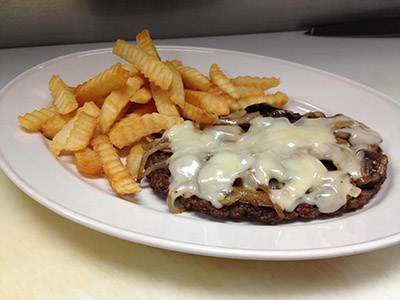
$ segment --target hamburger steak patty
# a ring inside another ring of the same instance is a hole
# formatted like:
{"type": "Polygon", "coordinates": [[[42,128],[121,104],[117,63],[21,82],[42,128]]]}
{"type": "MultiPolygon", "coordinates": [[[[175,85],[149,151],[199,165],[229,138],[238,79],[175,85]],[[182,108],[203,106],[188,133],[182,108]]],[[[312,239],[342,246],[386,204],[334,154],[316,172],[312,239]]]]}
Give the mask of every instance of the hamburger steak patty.
{"type": "MultiPolygon", "coordinates": [[[[306,204],[299,204],[292,212],[283,211],[283,215],[279,216],[274,207],[260,206],[252,202],[240,199],[230,205],[225,205],[219,209],[213,206],[211,202],[194,196],[188,198],[180,197],[176,198],[176,203],[180,203],[187,211],[196,211],[219,218],[242,219],[261,222],[267,224],[275,224],[283,220],[289,220],[297,218],[312,219],[322,215],[337,215],[349,211],[353,211],[362,207],[378,192],[386,178],[388,161],[387,156],[383,154],[380,148],[377,146],[371,151],[365,151],[364,168],[365,175],[354,183],[362,190],[358,197],[354,198],[348,196],[348,200],[341,208],[334,212],[326,214],[319,211],[317,206],[306,204]]],[[[147,176],[150,182],[151,189],[164,196],[168,196],[170,173],[168,166],[154,171],[147,176]]],[[[254,105],[246,109],[248,113],[258,111],[265,116],[280,117],[284,117],[288,118],[290,122],[294,122],[302,117],[302,115],[271,107],[267,105],[254,105]]],[[[146,168],[160,162],[165,161],[170,157],[171,153],[157,151],[149,157],[146,164],[146,168]]],[[[307,117],[321,117],[321,115],[310,115],[307,117]]]]}

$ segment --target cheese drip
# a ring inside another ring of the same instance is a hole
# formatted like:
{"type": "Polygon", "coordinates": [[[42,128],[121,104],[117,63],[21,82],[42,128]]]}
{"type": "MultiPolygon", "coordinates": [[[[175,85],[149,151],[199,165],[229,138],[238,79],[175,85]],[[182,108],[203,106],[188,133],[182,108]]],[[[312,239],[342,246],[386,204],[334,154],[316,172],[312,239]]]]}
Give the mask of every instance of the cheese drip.
{"type": "Polygon", "coordinates": [[[244,187],[254,189],[261,185],[268,186],[272,180],[280,183],[279,187],[270,189],[269,198],[287,212],[293,211],[300,203],[316,205],[322,213],[334,212],[346,203],[348,195],[356,197],[361,191],[350,182],[362,176],[361,164],[362,158],[359,149],[368,149],[369,145],[381,143],[381,138],[378,133],[342,115],[329,118],[321,118],[313,119],[303,118],[292,124],[286,118],[258,117],[251,120],[249,129],[244,132],[240,126],[229,125],[210,126],[201,131],[189,121],[173,127],[163,134],[170,140],[170,147],[173,153],[168,162],[171,174],[170,197],[175,198],[179,196],[188,197],[193,195],[211,202],[214,207],[220,208],[226,195],[232,192],[235,180],[240,179],[244,187]],[[350,134],[351,145],[336,143],[335,130],[350,134]],[[320,160],[332,161],[337,170],[328,170],[320,160]],[[351,126],[340,129],[335,128],[335,124],[351,121],[351,126]]]}

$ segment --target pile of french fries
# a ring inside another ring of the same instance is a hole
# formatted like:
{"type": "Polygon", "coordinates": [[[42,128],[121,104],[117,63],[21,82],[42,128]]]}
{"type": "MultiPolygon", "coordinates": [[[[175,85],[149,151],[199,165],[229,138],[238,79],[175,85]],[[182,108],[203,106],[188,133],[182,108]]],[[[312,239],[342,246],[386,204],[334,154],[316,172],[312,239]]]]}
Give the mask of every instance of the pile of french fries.
{"type": "Polygon", "coordinates": [[[50,140],[50,150],[55,156],[64,155],[73,155],[78,172],[91,175],[106,176],[114,192],[120,194],[128,194],[140,192],[141,188],[137,181],[140,164],[145,151],[143,147],[149,142],[154,134],[160,133],[185,120],[191,120],[200,124],[211,124],[222,117],[256,103],[267,103],[276,107],[282,107],[289,99],[283,91],[269,94],[265,91],[280,84],[280,79],[273,77],[261,77],[241,76],[234,78],[228,78],[216,63],[210,65],[208,78],[196,69],[177,60],[162,61],[148,31],[144,30],[136,36],[137,45],[118,39],[113,48],[113,53],[124,60],[126,64],[117,63],[89,80],[75,87],[70,87],[57,75],[53,75],[49,82],[49,88],[54,102],[52,106],[39,109],[18,117],[19,122],[27,131],[40,132],[50,140]],[[130,147],[129,154],[123,160],[120,149],[130,147]]]}

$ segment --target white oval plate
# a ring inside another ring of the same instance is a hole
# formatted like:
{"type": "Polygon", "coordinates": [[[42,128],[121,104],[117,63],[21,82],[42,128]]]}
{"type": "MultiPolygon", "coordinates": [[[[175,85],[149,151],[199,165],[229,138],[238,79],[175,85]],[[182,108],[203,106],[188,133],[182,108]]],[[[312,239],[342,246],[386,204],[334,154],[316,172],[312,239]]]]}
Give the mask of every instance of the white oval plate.
{"type": "Polygon", "coordinates": [[[51,104],[52,100],[47,87],[48,81],[53,74],[59,74],[67,84],[74,86],[94,76],[119,60],[109,49],[75,53],[50,60],[27,71],[10,82],[0,93],[0,164],[3,170],[16,185],[38,202],[59,214],[83,225],[114,236],[139,243],[182,252],[213,256],[245,259],[278,260],[312,259],[341,256],[365,252],[393,245],[400,241],[400,200],[400,186],[398,178],[400,146],[400,103],[374,90],[344,78],[302,65],[262,56],[217,49],[170,46],[160,46],[159,51],[163,59],[180,59],[184,64],[196,67],[206,75],[211,63],[218,63],[228,76],[246,75],[281,77],[279,89],[287,93],[291,99],[288,108],[301,112],[318,109],[330,114],[343,113],[363,122],[382,134],[384,141],[382,146],[390,161],[387,180],[378,194],[363,209],[337,217],[269,226],[253,223],[215,220],[195,213],[170,214],[164,201],[152,193],[151,189],[145,185],[143,192],[124,198],[114,195],[105,178],[92,179],[84,177],[77,172],[69,156],[54,158],[48,148],[48,141],[39,134],[28,133],[20,127],[17,116],[51,104]]]}

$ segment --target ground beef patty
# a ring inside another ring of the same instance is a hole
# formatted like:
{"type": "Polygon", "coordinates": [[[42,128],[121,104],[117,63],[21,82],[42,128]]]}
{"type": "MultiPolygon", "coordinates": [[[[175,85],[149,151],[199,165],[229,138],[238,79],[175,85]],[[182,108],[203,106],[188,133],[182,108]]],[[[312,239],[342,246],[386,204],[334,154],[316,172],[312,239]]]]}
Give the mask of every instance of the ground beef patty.
{"type": "MultiPolygon", "coordinates": [[[[355,198],[348,196],[348,202],[336,211],[328,214],[324,214],[319,211],[317,206],[313,206],[308,204],[300,204],[291,212],[283,211],[283,215],[279,216],[273,207],[260,206],[253,202],[240,199],[230,205],[226,205],[219,209],[214,207],[209,201],[193,196],[186,198],[180,197],[176,199],[176,203],[180,203],[187,211],[196,211],[219,218],[243,219],[262,222],[266,224],[275,224],[284,220],[289,220],[297,218],[311,219],[323,215],[335,215],[358,209],[364,206],[379,190],[386,178],[387,165],[388,161],[387,156],[383,154],[380,148],[377,146],[370,151],[365,151],[365,156],[363,164],[365,175],[354,183],[362,190],[359,196],[355,198]]],[[[164,196],[168,196],[170,173],[167,167],[165,167],[154,171],[147,176],[150,182],[150,186],[158,193],[164,196]]],[[[263,116],[280,117],[285,117],[294,122],[300,119],[302,115],[279,109],[266,105],[254,105],[246,109],[248,113],[259,111],[263,116]]],[[[148,158],[146,168],[163,161],[166,161],[171,154],[166,152],[158,151],[148,158]]],[[[306,115],[306,117],[325,117],[319,113],[315,113],[306,115]]]]}

